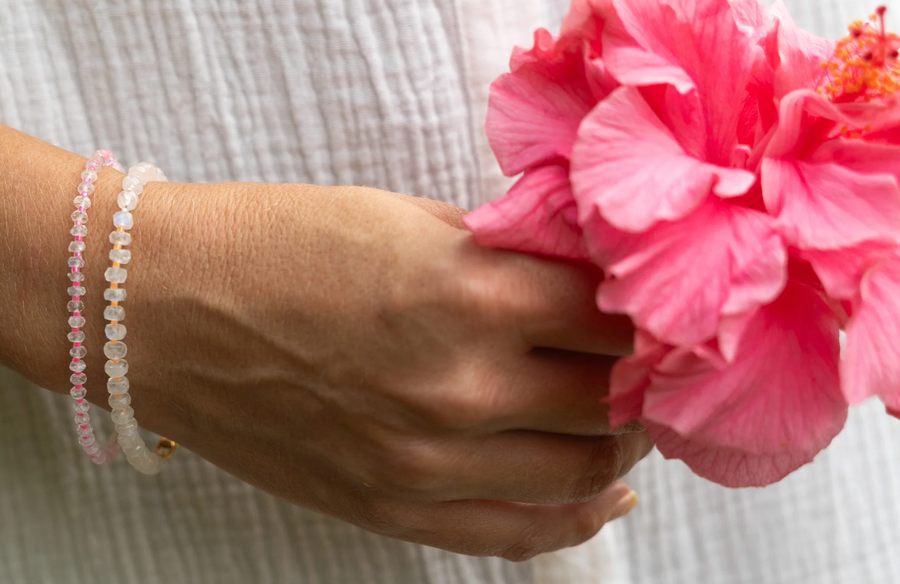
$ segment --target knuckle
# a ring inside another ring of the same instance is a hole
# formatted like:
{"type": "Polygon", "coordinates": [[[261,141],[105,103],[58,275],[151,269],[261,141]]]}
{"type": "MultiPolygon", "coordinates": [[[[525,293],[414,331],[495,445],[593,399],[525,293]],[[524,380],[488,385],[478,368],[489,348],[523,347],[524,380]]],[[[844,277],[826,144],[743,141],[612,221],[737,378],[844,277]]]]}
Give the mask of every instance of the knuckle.
{"type": "Polygon", "coordinates": [[[450,286],[448,299],[458,315],[486,329],[509,320],[509,315],[517,312],[522,299],[522,294],[513,294],[501,270],[493,269],[492,262],[473,261],[462,266],[450,286]]]}
{"type": "Polygon", "coordinates": [[[573,498],[575,502],[583,502],[594,498],[616,480],[625,462],[626,455],[623,441],[616,437],[600,439],[592,448],[588,457],[586,471],[576,484],[576,488],[573,498]]]}
{"type": "Polygon", "coordinates": [[[409,492],[429,493],[439,490],[445,483],[447,475],[440,467],[438,455],[432,445],[416,442],[408,442],[395,448],[390,456],[390,462],[381,465],[379,472],[381,480],[389,483],[390,487],[409,492]]]}
{"type": "Polygon", "coordinates": [[[521,562],[529,560],[541,553],[552,550],[557,539],[539,524],[531,524],[524,529],[517,540],[513,543],[505,548],[499,555],[504,559],[515,562],[521,562]]]}
{"type": "Polygon", "coordinates": [[[491,418],[490,385],[477,366],[463,365],[455,367],[452,384],[428,395],[418,405],[420,415],[430,429],[437,429],[454,432],[466,431],[485,423],[491,418]]]}
{"type": "Polygon", "coordinates": [[[649,434],[645,432],[624,435],[619,437],[624,443],[624,452],[622,464],[617,479],[630,472],[637,463],[648,455],[653,449],[655,445],[649,434]]]}
{"type": "Polygon", "coordinates": [[[354,523],[377,534],[389,537],[397,537],[406,532],[404,525],[405,519],[397,504],[391,501],[380,499],[361,499],[353,505],[351,518],[354,523]]]}
{"type": "Polygon", "coordinates": [[[578,545],[592,538],[603,527],[604,523],[603,519],[598,516],[595,510],[587,506],[582,506],[574,511],[573,521],[575,537],[575,541],[571,542],[571,545],[578,545]]]}

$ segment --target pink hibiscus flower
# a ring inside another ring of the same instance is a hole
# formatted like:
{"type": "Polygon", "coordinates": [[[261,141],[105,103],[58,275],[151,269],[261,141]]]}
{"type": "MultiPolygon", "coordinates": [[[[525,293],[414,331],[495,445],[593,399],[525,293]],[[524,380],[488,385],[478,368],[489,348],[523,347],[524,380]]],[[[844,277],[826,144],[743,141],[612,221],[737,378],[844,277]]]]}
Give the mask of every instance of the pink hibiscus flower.
{"type": "Polygon", "coordinates": [[[697,474],[728,486],[766,485],[811,461],[843,427],[849,405],[879,394],[891,412],[900,412],[900,351],[892,341],[900,330],[900,308],[890,302],[900,296],[900,71],[897,61],[898,36],[884,32],[882,8],[870,24],[854,23],[849,37],[834,43],[799,30],[779,1],[769,15],[757,0],[575,0],[559,37],[537,30],[533,49],[514,51],[510,70],[492,85],[487,131],[501,167],[508,176],[524,175],[507,195],[471,213],[465,222],[479,244],[596,263],[608,274],[596,297],[600,310],[629,314],[637,327],[636,353],[615,366],[611,386],[611,422],[617,426],[636,419],[644,423],[666,457],[683,459],[697,474]],[[845,326],[848,336],[845,359],[840,362],[838,333],[845,326]]]}

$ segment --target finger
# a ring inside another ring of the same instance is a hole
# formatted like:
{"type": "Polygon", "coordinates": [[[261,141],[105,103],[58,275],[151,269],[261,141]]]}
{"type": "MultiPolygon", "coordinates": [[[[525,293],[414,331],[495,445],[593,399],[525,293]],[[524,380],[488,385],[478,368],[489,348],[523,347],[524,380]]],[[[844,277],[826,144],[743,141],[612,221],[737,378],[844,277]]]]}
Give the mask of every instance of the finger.
{"type": "Polygon", "coordinates": [[[492,376],[495,384],[506,384],[501,387],[484,386],[480,391],[490,398],[484,409],[491,413],[476,430],[484,433],[518,429],[586,436],[615,435],[643,429],[638,423],[614,429],[610,427],[608,414],[609,408],[603,399],[609,394],[610,374],[617,359],[606,356],[545,349],[536,349],[523,356],[515,355],[516,362],[506,367],[511,372],[492,376]]]}
{"type": "Polygon", "coordinates": [[[618,483],[592,500],[584,503],[564,505],[533,505],[495,501],[470,500],[446,502],[412,506],[405,504],[394,512],[397,521],[406,521],[407,527],[401,532],[388,533],[393,537],[436,547],[458,553],[477,556],[499,556],[512,561],[524,561],[539,554],[578,545],[594,537],[605,524],[631,511],[637,503],[636,495],[624,484],[618,483]]]}
{"type": "Polygon", "coordinates": [[[518,309],[514,317],[523,341],[528,347],[543,347],[590,353],[623,356],[631,354],[633,350],[633,329],[630,319],[623,315],[604,314],[597,308],[596,299],[597,290],[603,279],[602,270],[590,264],[546,259],[522,255],[522,259],[503,274],[507,281],[504,289],[523,296],[524,300],[516,303],[518,309]]]}
{"type": "Polygon", "coordinates": [[[469,438],[457,443],[455,454],[449,457],[446,474],[453,477],[453,481],[443,481],[432,495],[444,499],[485,499],[539,504],[560,504],[582,502],[592,499],[628,472],[641,459],[652,450],[653,442],[645,431],[613,437],[592,438],[524,431],[509,431],[483,438],[469,438]]]}

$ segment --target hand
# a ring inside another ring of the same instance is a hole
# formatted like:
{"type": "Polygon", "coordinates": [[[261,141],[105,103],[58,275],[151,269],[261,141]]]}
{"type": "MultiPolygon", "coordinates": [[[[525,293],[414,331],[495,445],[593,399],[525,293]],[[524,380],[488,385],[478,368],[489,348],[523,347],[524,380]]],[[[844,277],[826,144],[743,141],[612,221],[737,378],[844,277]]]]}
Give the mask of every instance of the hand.
{"type": "MultiPolygon", "coordinates": [[[[607,425],[602,398],[614,358],[631,350],[628,321],[599,314],[592,301],[600,275],[587,268],[476,247],[470,237],[400,196],[370,189],[254,184],[153,184],[147,186],[137,211],[125,306],[134,408],[141,425],[173,439],[235,475],[271,493],[385,535],[468,554],[497,555],[516,560],[585,541],[635,502],[626,486],[610,486],[652,448],[645,432],[614,434],[607,425]]],[[[102,273],[108,251],[104,221],[111,215],[120,174],[104,169],[98,182],[88,241],[88,385],[91,402],[106,405],[102,368],[102,273]]],[[[24,373],[48,387],[65,392],[66,346],[54,337],[41,362],[24,373]]],[[[65,288],[56,277],[46,293],[40,281],[32,282],[50,306],[65,288]]],[[[74,184],[83,159],[61,158],[72,176],[65,186],[74,184]]],[[[64,266],[64,244],[51,265],[64,266]]],[[[54,333],[65,320],[54,313],[54,333]]]]}

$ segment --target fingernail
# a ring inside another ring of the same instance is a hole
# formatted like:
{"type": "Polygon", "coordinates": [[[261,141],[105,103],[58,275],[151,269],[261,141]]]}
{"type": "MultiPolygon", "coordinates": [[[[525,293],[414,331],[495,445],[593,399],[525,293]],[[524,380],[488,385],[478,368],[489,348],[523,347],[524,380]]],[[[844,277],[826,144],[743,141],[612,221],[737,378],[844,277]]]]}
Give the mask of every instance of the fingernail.
{"type": "Polygon", "coordinates": [[[638,505],[638,495],[632,490],[619,500],[613,508],[608,518],[608,521],[612,521],[622,517],[632,511],[638,505]]]}

